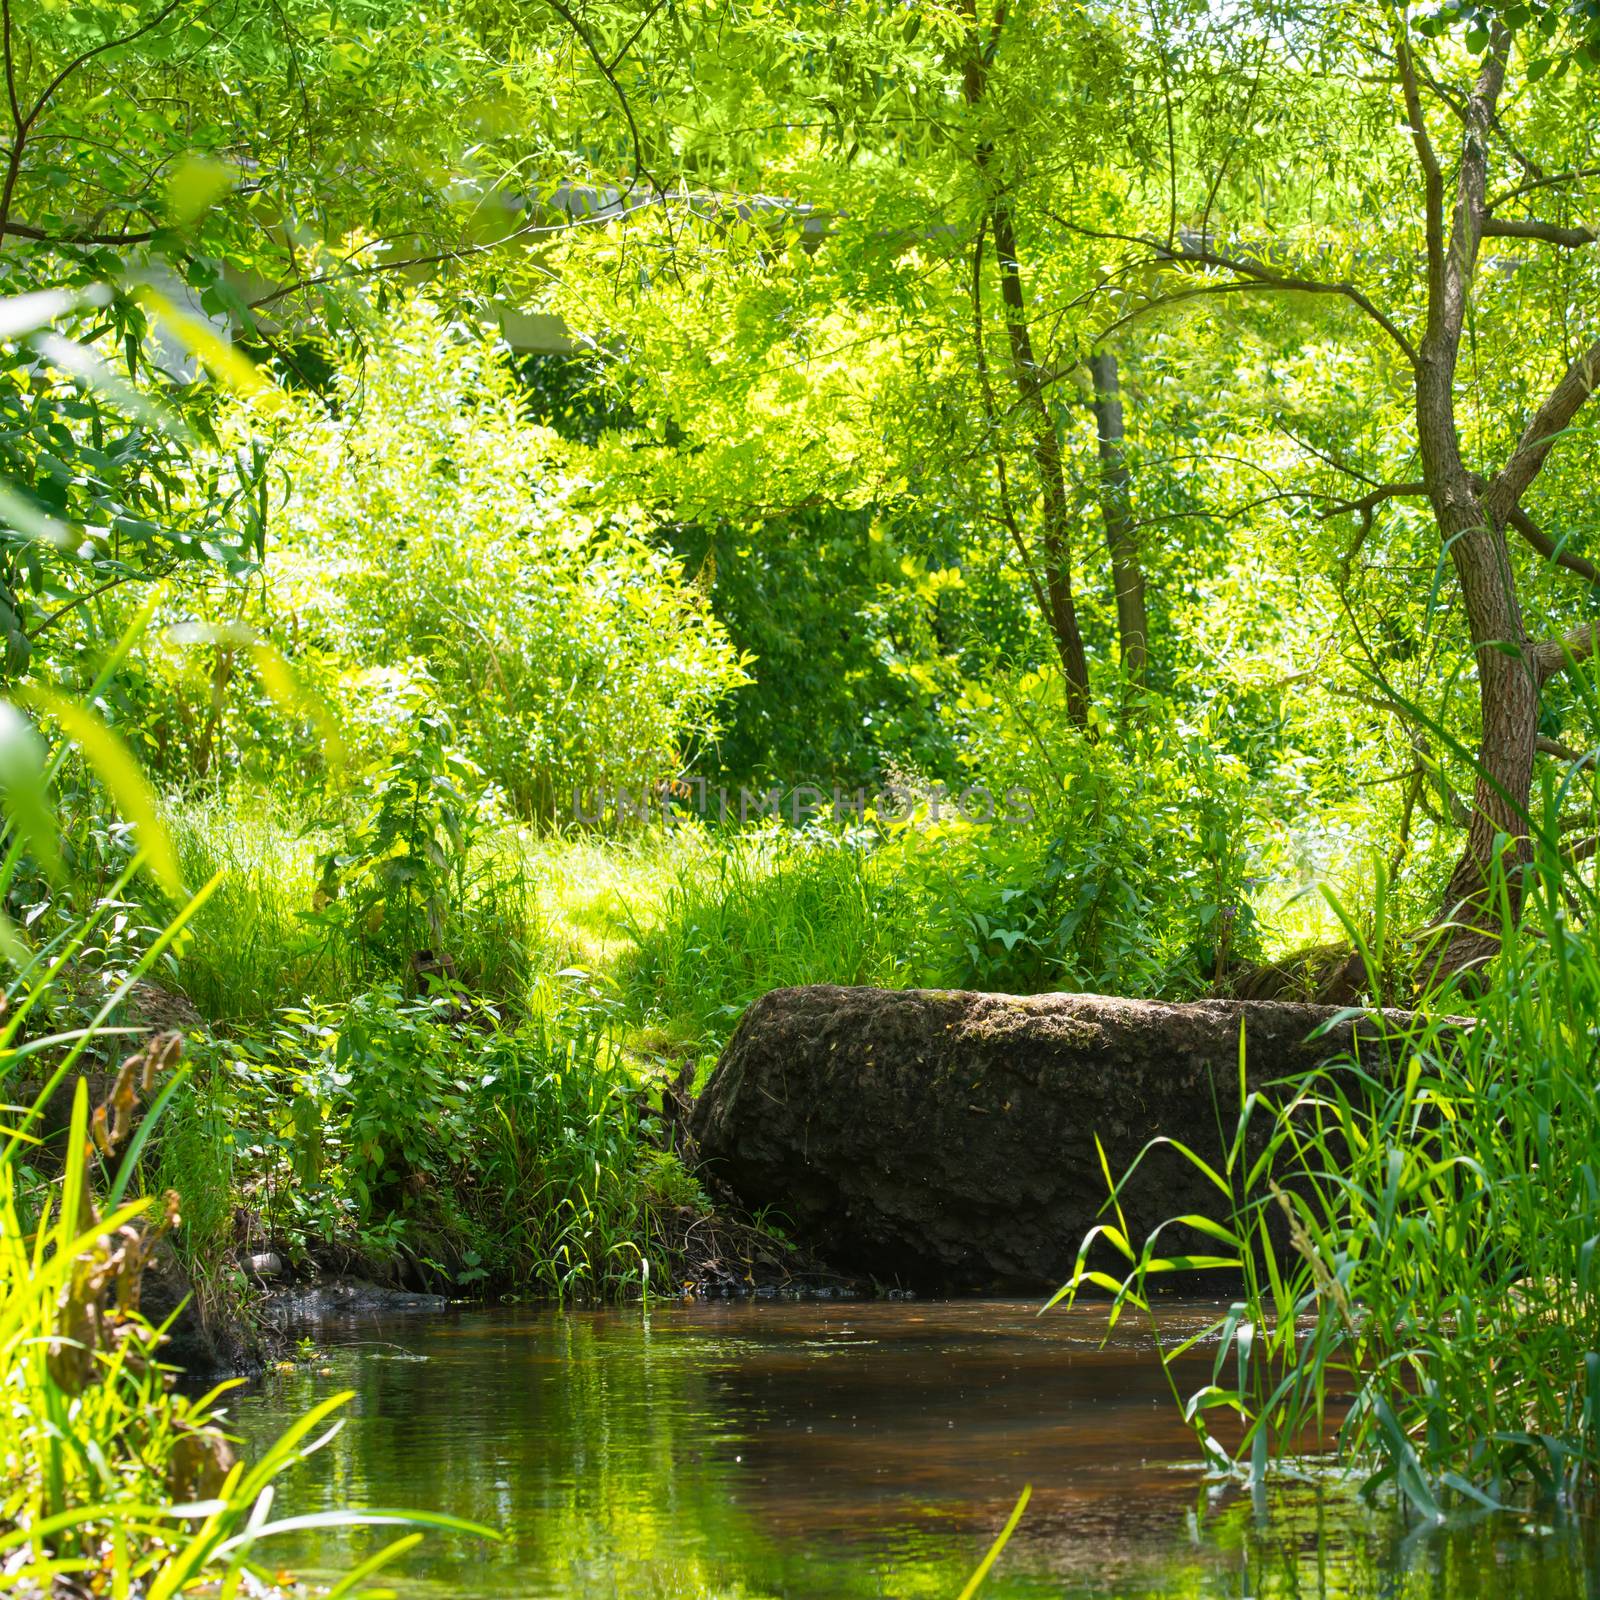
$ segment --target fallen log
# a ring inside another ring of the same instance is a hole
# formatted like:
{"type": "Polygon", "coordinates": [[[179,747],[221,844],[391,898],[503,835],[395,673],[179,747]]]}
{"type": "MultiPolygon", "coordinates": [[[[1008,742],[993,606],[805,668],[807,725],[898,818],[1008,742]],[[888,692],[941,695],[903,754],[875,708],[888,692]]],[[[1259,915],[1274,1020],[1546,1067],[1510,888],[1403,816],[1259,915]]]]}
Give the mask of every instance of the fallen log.
{"type": "MultiPolygon", "coordinates": [[[[802,1243],[835,1266],[925,1290],[1053,1290],[1070,1274],[1082,1237],[1102,1215],[1109,1190],[1094,1143],[1098,1135],[1112,1175],[1119,1178],[1153,1136],[1170,1135],[1217,1165],[1236,1124],[1241,1023],[1251,1087],[1296,1075],[1355,1048],[1381,1056],[1382,1025],[1326,1006],[1264,1001],[1153,1002],[1092,995],[1015,995],[816,986],[773,991],[748,1009],[695,1106],[690,1126],[705,1173],[753,1211],[769,1207],[802,1243]]],[[[1158,1222],[1187,1212],[1226,1215],[1224,1197],[1177,1152],[1165,1148],[1148,1157],[1122,1199],[1136,1244],[1158,1222]]]]}

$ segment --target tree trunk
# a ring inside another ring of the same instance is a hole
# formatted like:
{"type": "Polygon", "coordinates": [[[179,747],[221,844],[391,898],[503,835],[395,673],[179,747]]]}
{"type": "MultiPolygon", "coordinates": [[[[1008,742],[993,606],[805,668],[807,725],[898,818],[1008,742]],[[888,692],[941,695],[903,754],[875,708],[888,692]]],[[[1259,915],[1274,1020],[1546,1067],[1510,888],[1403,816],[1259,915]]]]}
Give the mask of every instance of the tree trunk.
{"type": "MultiPolygon", "coordinates": [[[[1078,727],[1087,727],[1091,692],[1086,653],[1076,613],[1071,576],[1071,516],[1060,440],[1044,389],[1029,326],[1012,209],[1007,190],[1002,183],[991,198],[986,220],[994,241],[1010,351],[1013,385],[1032,430],[1031,454],[1042,490],[1043,601],[1046,619],[1064,670],[1067,716],[1078,727]]],[[[961,64],[963,101],[973,111],[984,102],[992,56],[998,45],[1005,13],[1003,6],[996,12],[986,46],[979,33],[975,0],[964,0],[963,8],[970,30],[967,50],[961,64]]],[[[973,157],[980,177],[988,184],[994,155],[992,140],[979,139],[973,157]]],[[[979,287],[974,279],[974,308],[979,287]]]]}
{"type": "Polygon", "coordinates": [[[1454,396],[1457,365],[1486,218],[1490,137],[1510,55],[1510,33],[1498,24],[1473,88],[1457,112],[1464,126],[1453,205],[1447,205],[1445,170],[1432,143],[1421,101],[1421,82],[1404,32],[1398,37],[1396,58],[1423,184],[1428,254],[1427,328],[1413,358],[1419,450],[1429,498],[1462,593],[1479,684],[1481,722],[1474,801],[1466,845],[1451,877],[1437,923],[1448,930],[1426,955],[1433,974],[1481,969],[1499,946],[1501,868],[1513,917],[1520,911],[1522,864],[1529,858],[1528,809],[1538,729],[1541,676],[1524,624],[1502,526],[1515,495],[1494,515],[1462,460],[1454,396]]]}
{"type": "Polygon", "coordinates": [[[1467,840],[1447,887],[1441,918],[1457,925],[1446,943],[1445,970],[1456,971],[1482,966],[1498,948],[1502,909],[1496,893],[1497,863],[1504,868],[1512,915],[1520,909],[1522,866],[1529,858],[1529,807],[1540,710],[1539,678],[1532,662],[1502,532],[1487,526],[1480,509],[1474,522],[1455,527],[1442,515],[1439,521],[1463,595],[1478,671],[1481,720],[1473,810],[1467,840]]]}
{"type": "Polygon", "coordinates": [[[1466,844],[1448,883],[1440,915],[1440,925],[1454,925],[1427,963],[1434,974],[1480,968],[1498,949],[1501,907],[1496,898],[1497,865],[1504,867],[1513,915],[1519,909],[1522,864],[1529,858],[1529,807],[1540,710],[1540,681],[1527,636],[1504,535],[1492,522],[1461,459],[1455,423],[1452,374],[1430,369],[1426,354],[1418,379],[1419,443],[1430,500],[1462,594],[1478,678],[1481,721],[1474,800],[1466,844]]]}
{"type": "Polygon", "coordinates": [[[1060,439],[1042,385],[1028,322],[1011,209],[1005,199],[997,199],[989,218],[996,251],[1016,392],[1033,425],[1032,454],[1043,493],[1042,528],[1045,586],[1049,607],[1048,620],[1064,670],[1068,715],[1075,724],[1085,725],[1091,697],[1085,648],[1078,623],[1071,581],[1071,520],[1060,439]]]}
{"type": "Polygon", "coordinates": [[[1089,357],[1100,467],[1100,502],[1111,566],[1117,617],[1124,692],[1144,686],[1148,652],[1148,626],[1143,567],[1131,508],[1131,483],[1125,455],[1123,411],[1116,355],[1101,349],[1089,357]]]}

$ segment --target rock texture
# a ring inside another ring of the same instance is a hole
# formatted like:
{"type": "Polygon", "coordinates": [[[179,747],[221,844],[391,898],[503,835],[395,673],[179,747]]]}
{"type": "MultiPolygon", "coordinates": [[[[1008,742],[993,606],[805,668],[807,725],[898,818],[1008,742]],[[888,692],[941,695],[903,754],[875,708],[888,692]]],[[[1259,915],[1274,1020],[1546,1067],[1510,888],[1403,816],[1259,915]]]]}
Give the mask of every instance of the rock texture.
{"type": "MultiPolygon", "coordinates": [[[[1081,1241],[1101,1215],[1108,1189],[1094,1145],[1098,1134],[1117,1178],[1155,1135],[1175,1136],[1216,1162],[1237,1119],[1240,1025],[1244,1023],[1251,1086],[1298,1072],[1351,1048],[1359,1026],[1367,1057],[1379,1052],[1375,1025],[1344,1020],[1313,1042],[1307,1036],[1340,1014],[1333,1008],[1265,1001],[1148,1002],[1090,995],[1013,996],[945,991],[896,991],[821,986],[773,991],[748,1010],[697,1103],[690,1126],[706,1171],[750,1208],[770,1207],[805,1244],[836,1265],[923,1289],[1055,1288],[1069,1276],[1081,1241]]],[[[1122,1200],[1136,1240],[1158,1222],[1188,1212],[1218,1213],[1221,1195],[1173,1150],[1159,1149],[1147,1157],[1122,1200]]]]}
{"type": "Polygon", "coordinates": [[[238,1296],[227,1293],[205,1306],[170,1240],[161,1241],[142,1278],[139,1310],[152,1325],[168,1324],[167,1340],[160,1349],[159,1359],[181,1369],[190,1381],[259,1375],[265,1363],[266,1344],[238,1296]]]}
{"type": "Polygon", "coordinates": [[[449,1303],[445,1296],[414,1291],[373,1283],[363,1278],[338,1276],[273,1292],[262,1308],[263,1319],[278,1333],[310,1326],[417,1312],[445,1311],[449,1303]]]}

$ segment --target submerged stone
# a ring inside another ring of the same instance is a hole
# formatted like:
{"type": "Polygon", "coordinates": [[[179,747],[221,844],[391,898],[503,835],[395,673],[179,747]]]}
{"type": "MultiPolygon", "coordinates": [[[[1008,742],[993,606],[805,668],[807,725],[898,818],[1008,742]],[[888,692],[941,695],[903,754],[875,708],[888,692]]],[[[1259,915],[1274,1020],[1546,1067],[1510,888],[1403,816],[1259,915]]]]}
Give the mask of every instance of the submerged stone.
{"type": "MultiPolygon", "coordinates": [[[[1268,1001],[1203,1001],[1180,1004],[1065,993],[1034,996],[817,986],[773,991],[748,1009],[694,1109],[691,1128],[706,1173],[750,1209],[770,1207],[776,1220],[833,1265],[928,1290],[1054,1289],[1070,1276],[1083,1236],[1107,1215],[1108,1184],[1095,1143],[1099,1138],[1111,1176],[1119,1179],[1158,1135],[1181,1140],[1218,1169],[1238,1119],[1241,1024],[1251,1088],[1300,1073],[1355,1048],[1381,1061],[1380,1026],[1331,1007],[1268,1001]]],[[[1215,1186],[1175,1149],[1160,1146],[1146,1154],[1121,1200],[1136,1250],[1155,1224],[1189,1212],[1227,1220],[1227,1202],[1215,1186]]],[[[1173,1229],[1161,1253],[1221,1248],[1197,1234],[1173,1229]]],[[[1108,1250],[1096,1262],[1116,1268],[1108,1250]]]]}

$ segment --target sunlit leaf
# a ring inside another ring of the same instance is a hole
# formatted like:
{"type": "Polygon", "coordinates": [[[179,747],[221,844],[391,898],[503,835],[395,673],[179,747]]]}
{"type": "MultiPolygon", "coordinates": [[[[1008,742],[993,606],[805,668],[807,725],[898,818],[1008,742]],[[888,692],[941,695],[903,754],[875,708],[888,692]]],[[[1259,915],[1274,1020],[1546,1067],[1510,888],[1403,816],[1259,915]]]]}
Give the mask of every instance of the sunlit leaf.
{"type": "Polygon", "coordinates": [[[257,367],[207,323],[180,309],[158,290],[145,284],[136,291],[135,297],[163,329],[201,362],[218,382],[270,413],[284,408],[288,402],[281,392],[264,377],[257,367]]]}
{"type": "Polygon", "coordinates": [[[183,893],[175,852],[160,815],[157,797],[122,740],[92,711],[56,691],[33,685],[24,691],[23,700],[49,713],[83,754],[107,790],[121,815],[133,825],[153,873],[169,894],[183,893]]]}
{"type": "Polygon", "coordinates": [[[237,171],[220,161],[199,157],[189,157],[178,163],[166,185],[166,208],[170,220],[181,227],[192,223],[234,187],[237,180],[237,171]]]}
{"type": "Polygon", "coordinates": [[[70,549],[77,541],[70,527],[59,519],[45,512],[3,483],[0,483],[0,521],[27,537],[60,549],[70,549]]]}
{"type": "Polygon", "coordinates": [[[46,745],[33,724],[16,706],[0,700],[0,794],[11,822],[19,830],[32,854],[52,879],[59,880],[62,868],[58,839],[58,825],[46,778],[46,745]]]}
{"type": "Polygon", "coordinates": [[[91,350],[58,334],[37,335],[32,342],[42,355],[73,376],[84,388],[96,392],[145,425],[178,438],[187,437],[187,431],[176,416],[113,369],[91,350]]]}

